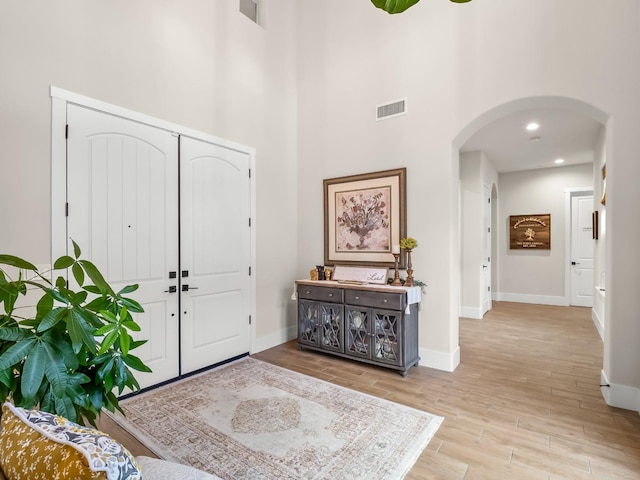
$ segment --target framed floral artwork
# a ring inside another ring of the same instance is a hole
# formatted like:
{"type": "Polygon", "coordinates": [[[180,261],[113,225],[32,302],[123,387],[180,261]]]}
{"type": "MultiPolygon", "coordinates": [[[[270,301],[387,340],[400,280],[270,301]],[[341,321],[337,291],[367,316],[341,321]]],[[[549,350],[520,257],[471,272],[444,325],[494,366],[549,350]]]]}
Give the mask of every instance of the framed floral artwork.
{"type": "MultiPolygon", "coordinates": [[[[324,264],[329,265],[349,265],[394,266],[393,247],[399,245],[400,239],[406,237],[406,168],[396,169],[324,180],[324,264]]],[[[404,268],[404,254],[400,259],[400,267],[404,268]]]]}

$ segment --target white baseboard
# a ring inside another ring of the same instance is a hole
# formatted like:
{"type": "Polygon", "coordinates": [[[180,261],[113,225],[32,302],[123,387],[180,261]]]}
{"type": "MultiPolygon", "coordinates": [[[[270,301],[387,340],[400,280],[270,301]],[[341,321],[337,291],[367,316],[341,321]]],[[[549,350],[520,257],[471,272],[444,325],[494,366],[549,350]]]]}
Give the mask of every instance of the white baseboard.
{"type": "Polygon", "coordinates": [[[285,343],[296,338],[297,336],[297,327],[294,325],[265,336],[253,339],[250,350],[251,355],[285,343]]]}
{"type": "Polygon", "coordinates": [[[460,316],[465,318],[476,319],[482,319],[483,317],[482,313],[481,308],[467,307],[460,307],[460,316]]]}
{"type": "Polygon", "coordinates": [[[421,358],[420,359],[419,365],[449,372],[453,372],[460,363],[460,349],[459,345],[454,352],[449,353],[425,349],[420,349],[419,352],[421,358]]]}
{"type": "Polygon", "coordinates": [[[604,342],[604,324],[602,320],[600,318],[596,310],[597,309],[592,309],[592,319],[601,338],[604,342]]]}
{"type": "Polygon", "coordinates": [[[640,389],[625,385],[613,384],[609,382],[605,372],[601,370],[601,385],[610,385],[607,387],[605,386],[601,387],[602,394],[607,404],[614,407],[621,408],[633,411],[640,412],[640,389]]]}
{"type": "Polygon", "coordinates": [[[527,294],[499,293],[497,293],[497,301],[504,301],[520,303],[537,304],[559,306],[569,306],[568,298],[557,296],[531,295],[527,294]]]}

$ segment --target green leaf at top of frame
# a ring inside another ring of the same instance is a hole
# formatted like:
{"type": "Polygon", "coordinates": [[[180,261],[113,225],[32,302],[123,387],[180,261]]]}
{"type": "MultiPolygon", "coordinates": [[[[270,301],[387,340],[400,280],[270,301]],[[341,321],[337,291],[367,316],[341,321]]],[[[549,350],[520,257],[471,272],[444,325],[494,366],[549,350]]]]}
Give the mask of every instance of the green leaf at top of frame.
{"type": "Polygon", "coordinates": [[[19,257],[11,255],[4,254],[0,254],[0,264],[7,265],[22,269],[36,271],[37,267],[31,263],[19,257]]]}
{"type": "Polygon", "coordinates": [[[55,261],[53,266],[55,270],[65,269],[71,267],[75,262],[74,258],[73,258],[69,256],[62,256],[55,261]]]}
{"type": "Polygon", "coordinates": [[[451,2],[456,3],[467,3],[471,1],[472,0],[450,0],[451,2]]]}
{"type": "Polygon", "coordinates": [[[378,8],[382,9],[388,13],[393,14],[401,13],[409,8],[419,2],[419,0],[371,0],[374,5],[378,8]]]}

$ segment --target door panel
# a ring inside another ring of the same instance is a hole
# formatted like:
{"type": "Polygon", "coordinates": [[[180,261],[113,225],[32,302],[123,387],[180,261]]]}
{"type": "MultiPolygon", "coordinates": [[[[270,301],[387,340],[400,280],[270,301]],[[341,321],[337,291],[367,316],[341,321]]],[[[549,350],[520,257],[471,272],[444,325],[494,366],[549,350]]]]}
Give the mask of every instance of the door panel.
{"type": "Polygon", "coordinates": [[[154,371],[148,374],[136,373],[136,377],[143,388],[178,376],[178,295],[165,292],[170,284],[176,285],[177,280],[169,280],[167,273],[178,270],[178,195],[177,180],[178,168],[176,139],[167,131],[75,105],[69,105],[67,111],[69,126],[67,180],[67,195],[69,206],[69,215],[67,221],[68,235],[81,246],[84,256],[94,262],[117,291],[127,284],[138,283],[140,287],[132,296],[143,305],[146,313],[134,315],[143,329],[133,337],[149,339],[149,343],[134,352],[154,371]]]}
{"type": "Polygon", "coordinates": [[[250,202],[249,155],[192,138],[181,137],[180,150],[181,185],[181,249],[182,291],[182,308],[181,333],[182,373],[187,373],[247,352],[249,347],[250,281],[249,273],[250,259],[250,202]]]}
{"type": "Polygon", "coordinates": [[[491,233],[492,217],[491,200],[489,188],[483,184],[484,218],[483,226],[484,230],[483,241],[483,253],[482,266],[483,270],[482,303],[482,316],[492,308],[492,289],[491,285],[492,271],[490,262],[491,258],[492,232],[491,233]]]}
{"type": "Polygon", "coordinates": [[[593,249],[592,226],[593,196],[574,196],[571,200],[571,263],[571,306],[593,307],[593,249]]]}

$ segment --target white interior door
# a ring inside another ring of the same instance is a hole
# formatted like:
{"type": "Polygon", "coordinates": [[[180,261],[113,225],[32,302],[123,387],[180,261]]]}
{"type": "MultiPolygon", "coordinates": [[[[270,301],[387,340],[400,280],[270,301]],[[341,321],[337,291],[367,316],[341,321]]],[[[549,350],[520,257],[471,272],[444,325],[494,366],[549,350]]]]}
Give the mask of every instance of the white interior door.
{"type": "Polygon", "coordinates": [[[177,279],[169,280],[169,272],[178,270],[178,168],[176,139],[167,131],[105,113],[74,105],[68,105],[67,116],[69,131],[67,146],[67,166],[68,236],[79,244],[86,258],[95,263],[116,290],[128,284],[138,283],[140,287],[132,296],[143,305],[145,312],[134,316],[143,329],[133,337],[148,339],[147,343],[132,353],[139,357],[152,369],[152,373],[135,373],[142,388],[178,377],[178,294],[167,292],[169,285],[177,285],[177,279]]]}
{"type": "Polygon", "coordinates": [[[571,306],[593,307],[593,251],[592,224],[593,196],[572,196],[571,201],[571,250],[570,254],[571,262],[571,306]]]}
{"type": "Polygon", "coordinates": [[[249,351],[250,335],[250,186],[250,159],[248,154],[187,137],[180,138],[181,198],[181,314],[181,349],[182,373],[188,373],[249,351]]]}
{"type": "Polygon", "coordinates": [[[492,215],[490,191],[487,185],[483,185],[484,216],[484,221],[483,226],[484,230],[483,241],[483,257],[482,261],[483,277],[482,313],[483,315],[492,308],[492,289],[491,285],[492,271],[490,262],[491,258],[492,234],[491,229],[492,219],[492,215]]]}

